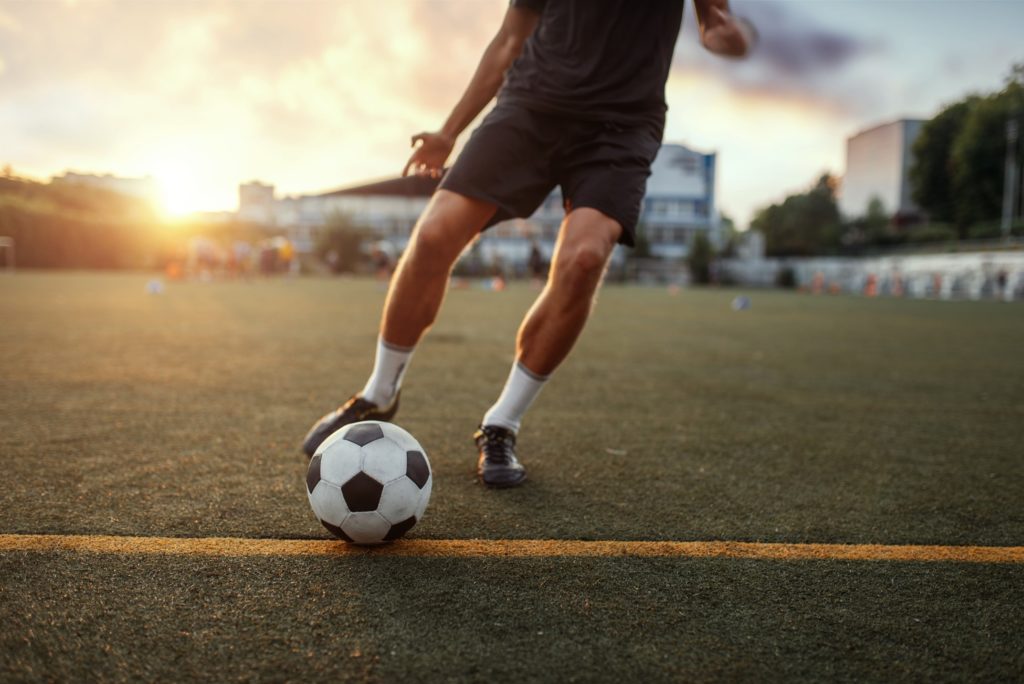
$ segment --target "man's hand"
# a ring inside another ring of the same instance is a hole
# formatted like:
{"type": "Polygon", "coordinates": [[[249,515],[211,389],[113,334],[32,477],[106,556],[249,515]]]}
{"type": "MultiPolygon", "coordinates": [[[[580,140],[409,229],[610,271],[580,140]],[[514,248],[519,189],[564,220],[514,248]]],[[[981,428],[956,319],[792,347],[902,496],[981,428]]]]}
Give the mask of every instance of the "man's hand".
{"type": "Polygon", "coordinates": [[[444,165],[454,146],[454,139],[442,133],[421,132],[412,137],[412,144],[415,148],[404,169],[402,175],[407,176],[410,172],[414,175],[435,178],[439,178],[443,172],[444,165]]]}
{"type": "Polygon", "coordinates": [[[738,58],[746,56],[756,40],[756,34],[749,22],[735,18],[720,6],[710,6],[708,10],[708,15],[702,27],[701,41],[705,48],[713,53],[724,56],[738,58]]]}
{"type": "Polygon", "coordinates": [[[541,14],[532,8],[510,5],[507,10],[501,27],[486,49],[466,90],[440,130],[436,132],[423,132],[412,137],[412,144],[415,148],[403,171],[403,177],[411,174],[435,178],[441,177],[445,163],[453,148],[457,137],[496,95],[504,80],[504,74],[521,52],[524,43],[536,28],[541,14]]]}

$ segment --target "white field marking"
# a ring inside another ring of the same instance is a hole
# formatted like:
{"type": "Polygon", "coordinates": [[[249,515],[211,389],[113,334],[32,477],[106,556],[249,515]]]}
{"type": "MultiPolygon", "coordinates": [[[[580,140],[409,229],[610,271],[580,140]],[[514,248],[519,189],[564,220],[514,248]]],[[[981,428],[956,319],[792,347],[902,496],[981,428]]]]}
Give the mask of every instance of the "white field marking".
{"type": "Polygon", "coordinates": [[[588,541],[566,540],[450,540],[408,539],[377,547],[361,547],[334,540],[293,540],[281,539],[149,537],[133,536],[0,534],[0,552],[20,551],[37,552],[63,551],[111,554],[162,554],[242,557],[261,556],[361,556],[370,555],[455,558],[504,557],[587,557],[736,558],[774,560],[918,561],[923,562],[1024,563],[1024,546],[969,546],[779,543],[724,541],[588,541]]]}

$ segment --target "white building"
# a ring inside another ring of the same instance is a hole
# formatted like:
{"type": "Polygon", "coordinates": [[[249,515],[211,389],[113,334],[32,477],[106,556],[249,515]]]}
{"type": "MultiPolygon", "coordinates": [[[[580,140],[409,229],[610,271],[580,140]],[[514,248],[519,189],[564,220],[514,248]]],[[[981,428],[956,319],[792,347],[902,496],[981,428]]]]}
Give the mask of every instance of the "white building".
{"type": "Polygon", "coordinates": [[[153,177],[129,178],[117,177],[110,174],[99,175],[95,174],[85,174],[68,171],[60,176],[53,176],[50,182],[85,186],[107,190],[149,201],[154,203],[158,202],[160,195],[159,188],[153,177]]]}
{"type": "Polygon", "coordinates": [[[652,166],[652,173],[648,181],[640,223],[645,232],[653,255],[666,258],[686,257],[696,235],[704,233],[715,247],[720,247],[719,220],[715,199],[716,153],[704,154],[678,144],[664,144],[652,166]]]}
{"type": "MultiPolygon", "coordinates": [[[[266,222],[285,228],[300,251],[312,251],[316,230],[328,223],[332,215],[344,215],[355,225],[372,229],[376,239],[389,241],[399,250],[404,249],[412,229],[438,184],[436,180],[410,177],[386,180],[315,195],[294,196],[274,200],[272,214],[266,222]]],[[[719,219],[715,202],[716,154],[704,154],[676,144],[665,144],[653,163],[639,224],[655,257],[676,258],[685,256],[696,234],[704,232],[716,246],[719,242],[719,219]]],[[[509,266],[526,263],[533,241],[537,242],[545,256],[551,256],[564,215],[560,190],[556,188],[530,218],[505,221],[487,230],[475,246],[478,256],[491,261],[497,256],[509,266]]],[[[251,183],[240,187],[240,216],[255,218],[265,212],[268,185],[251,183]]]]}
{"type": "Polygon", "coordinates": [[[239,184],[239,199],[238,218],[242,220],[257,223],[272,225],[276,223],[275,190],[274,186],[261,183],[257,181],[239,184]]]}
{"type": "Polygon", "coordinates": [[[343,216],[354,225],[373,230],[376,240],[388,240],[399,250],[404,249],[412,229],[437,186],[437,180],[415,177],[407,177],[386,180],[337,190],[321,194],[285,197],[274,202],[275,224],[288,230],[290,238],[300,252],[312,252],[316,231],[328,224],[333,216],[343,216]]]}
{"type": "Polygon", "coordinates": [[[899,220],[917,217],[921,212],[911,198],[909,171],[913,161],[912,146],[925,121],[914,119],[902,119],[893,122],[876,126],[861,132],[848,139],[846,147],[846,168],[839,195],[839,209],[846,218],[855,218],[864,216],[872,199],[879,198],[887,214],[899,220]]]}

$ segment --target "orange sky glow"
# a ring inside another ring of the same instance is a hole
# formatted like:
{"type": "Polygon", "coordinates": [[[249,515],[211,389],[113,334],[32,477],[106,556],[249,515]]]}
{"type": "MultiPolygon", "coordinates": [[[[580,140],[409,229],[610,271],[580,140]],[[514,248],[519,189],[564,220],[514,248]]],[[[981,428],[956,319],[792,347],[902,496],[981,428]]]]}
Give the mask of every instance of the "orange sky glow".
{"type": "MultiPolygon", "coordinates": [[[[361,0],[184,1],[82,0],[77,2],[0,0],[0,160],[20,174],[43,179],[67,170],[128,176],[152,175],[160,182],[168,212],[234,209],[239,182],[257,179],[277,186],[279,194],[313,193],[398,174],[405,163],[411,134],[438,127],[461,92],[506,9],[506,0],[417,0],[373,3],[361,0]]],[[[762,32],[761,52],[742,64],[720,60],[699,50],[692,10],[689,6],[666,91],[670,108],[665,140],[719,153],[718,201],[743,227],[756,209],[811,184],[822,171],[842,172],[845,138],[867,126],[905,116],[927,116],[968,92],[997,89],[1014,61],[1024,61],[1024,51],[1013,28],[1024,25],[1024,3],[947,1],[733,0],[734,11],[751,16],[762,32]]]]}

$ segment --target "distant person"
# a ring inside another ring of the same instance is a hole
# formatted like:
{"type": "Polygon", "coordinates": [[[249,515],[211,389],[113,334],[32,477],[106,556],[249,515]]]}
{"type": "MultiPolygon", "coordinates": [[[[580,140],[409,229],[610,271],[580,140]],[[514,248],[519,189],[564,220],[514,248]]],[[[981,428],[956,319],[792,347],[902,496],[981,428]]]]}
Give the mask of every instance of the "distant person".
{"type": "Polygon", "coordinates": [[[331,273],[336,274],[340,272],[340,255],[338,251],[334,249],[330,249],[325,256],[325,261],[331,273]]]}
{"type": "MultiPolygon", "coordinates": [[[[498,401],[484,414],[474,438],[478,452],[478,476],[484,484],[497,487],[518,486],[527,474],[514,449],[524,413],[581,334],[615,244],[634,245],[637,219],[651,165],[661,145],[667,107],[663,93],[684,11],[681,0],[512,0],[499,30],[484,53],[470,83],[440,130],[413,135],[414,150],[403,172],[439,178],[458,136],[497,94],[498,102],[474,133],[421,216],[390,285],[384,309],[373,371],[363,389],[315,424],[304,439],[303,450],[311,456],[324,439],[342,426],[361,420],[391,420],[398,408],[401,383],[417,343],[436,319],[454,263],[467,244],[488,226],[512,217],[529,217],[557,185],[561,188],[565,212],[546,285],[520,326],[516,344],[516,359],[498,401]]],[[[717,54],[738,57],[746,54],[753,36],[748,27],[730,15],[726,0],[694,0],[704,47],[717,54]]]]}
{"type": "Polygon", "coordinates": [[[528,266],[532,278],[535,283],[540,283],[546,278],[546,271],[543,256],[536,240],[531,241],[531,249],[528,261],[528,266]]]}
{"type": "Polygon", "coordinates": [[[371,257],[377,280],[383,282],[387,282],[391,277],[393,270],[392,258],[384,248],[379,244],[374,246],[371,257]]]}

